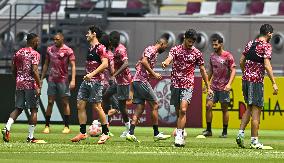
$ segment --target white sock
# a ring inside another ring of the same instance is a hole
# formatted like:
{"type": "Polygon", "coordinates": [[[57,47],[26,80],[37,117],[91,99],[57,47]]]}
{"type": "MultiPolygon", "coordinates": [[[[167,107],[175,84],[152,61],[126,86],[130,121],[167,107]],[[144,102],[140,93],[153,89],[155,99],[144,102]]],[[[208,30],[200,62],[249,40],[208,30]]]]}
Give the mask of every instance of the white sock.
{"type": "Polygon", "coordinates": [[[6,127],[7,130],[10,131],[11,126],[14,122],[15,121],[11,118],[9,118],[5,127],[6,127]]]}
{"type": "Polygon", "coordinates": [[[251,137],[251,143],[257,144],[258,142],[258,137],[251,137]]]}
{"type": "Polygon", "coordinates": [[[125,125],[127,131],[129,131],[130,127],[130,121],[128,122],[126,122],[125,125]]]}
{"type": "Polygon", "coordinates": [[[110,116],[106,115],[106,122],[108,125],[109,121],[109,117],[110,116]]]}
{"type": "Polygon", "coordinates": [[[176,132],[176,136],[183,137],[183,129],[177,129],[176,132]]]}
{"type": "Polygon", "coordinates": [[[238,134],[244,137],[244,130],[239,130],[239,133],[238,134]]]}
{"type": "Polygon", "coordinates": [[[29,134],[28,136],[31,140],[34,136],[32,135],[34,134],[35,126],[36,125],[29,125],[29,134]]]}

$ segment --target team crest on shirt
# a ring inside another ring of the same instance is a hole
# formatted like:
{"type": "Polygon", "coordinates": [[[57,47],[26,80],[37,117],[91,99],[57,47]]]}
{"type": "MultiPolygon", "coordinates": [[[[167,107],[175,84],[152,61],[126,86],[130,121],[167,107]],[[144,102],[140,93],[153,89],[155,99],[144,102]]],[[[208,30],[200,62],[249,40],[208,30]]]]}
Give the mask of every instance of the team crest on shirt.
{"type": "Polygon", "coordinates": [[[59,55],[60,57],[64,57],[64,53],[60,53],[59,55]]]}

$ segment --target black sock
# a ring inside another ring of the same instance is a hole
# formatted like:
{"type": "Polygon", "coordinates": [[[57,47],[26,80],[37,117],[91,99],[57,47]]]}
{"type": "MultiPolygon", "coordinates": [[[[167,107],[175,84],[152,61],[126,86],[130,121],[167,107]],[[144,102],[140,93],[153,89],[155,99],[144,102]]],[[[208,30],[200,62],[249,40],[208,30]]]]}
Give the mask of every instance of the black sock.
{"type": "Polygon", "coordinates": [[[45,116],[46,120],[46,126],[48,126],[49,128],[50,120],[51,116],[45,116]]]}
{"type": "Polygon", "coordinates": [[[103,125],[101,125],[102,127],[102,133],[106,135],[108,135],[109,130],[107,126],[107,124],[103,125]]]}
{"type": "Polygon", "coordinates": [[[226,134],[227,134],[227,131],[228,125],[223,125],[223,133],[226,134]]]}
{"type": "Polygon", "coordinates": [[[86,124],[80,124],[80,133],[82,134],[86,134],[86,124]]]}
{"type": "Polygon", "coordinates": [[[159,134],[158,127],[158,125],[153,125],[154,135],[155,136],[159,134]]]}
{"type": "Polygon", "coordinates": [[[129,131],[130,136],[131,135],[134,135],[135,125],[133,124],[131,124],[129,131]]]}
{"type": "Polygon", "coordinates": [[[207,129],[206,130],[211,132],[211,122],[207,122],[207,129]]]}
{"type": "Polygon", "coordinates": [[[65,127],[68,127],[69,129],[69,121],[70,117],[69,119],[70,115],[64,115],[64,121],[65,127]]]}

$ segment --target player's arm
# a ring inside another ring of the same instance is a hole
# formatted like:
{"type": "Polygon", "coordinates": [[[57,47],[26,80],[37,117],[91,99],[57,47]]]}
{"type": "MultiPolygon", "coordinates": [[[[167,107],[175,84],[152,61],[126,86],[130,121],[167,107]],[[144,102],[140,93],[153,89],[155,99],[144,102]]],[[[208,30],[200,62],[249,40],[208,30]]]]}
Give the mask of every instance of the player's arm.
{"type": "Polygon", "coordinates": [[[270,79],[270,80],[272,83],[274,91],[273,94],[276,95],[278,94],[278,88],[276,83],[275,80],[273,73],[271,64],[269,59],[267,58],[265,58],[264,61],[265,71],[266,69],[267,74],[270,79]]]}
{"type": "Polygon", "coordinates": [[[41,75],[41,79],[39,80],[44,81],[42,80],[46,77],[47,69],[48,71],[49,61],[49,57],[46,57],[45,59],[45,63],[44,63],[41,75]]]}
{"type": "Polygon", "coordinates": [[[164,69],[171,64],[173,59],[172,55],[169,55],[166,60],[162,62],[162,68],[164,69]]]}
{"type": "Polygon", "coordinates": [[[76,74],[76,68],[75,61],[73,60],[70,61],[71,67],[71,78],[70,85],[70,89],[74,89],[75,87],[75,82],[76,78],[75,80],[76,74]]]}
{"type": "Polygon", "coordinates": [[[123,61],[123,65],[112,75],[115,77],[121,73],[124,69],[128,67],[128,59],[126,59],[123,61]]]}
{"type": "Polygon", "coordinates": [[[207,72],[206,74],[206,70],[204,66],[205,65],[200,65],[199,67],[201,75],[205,83],[205,87],[206,87],[209,94],[212,94],[213,93],[210,87],[207,72]]]}
{"type": "Polygon", "coordinates": [[[210,81],[212,77],[213,73],[213,68],[212,63],[210,58],[209,68],[207,72],[208,77],[208,81],[210,81]]]}
{"type": "Polygon", "coordinates": [[[38,65],[34,64],[32,65],[32,69],[34,77],[34,78],[38,87],[36,90],[37,90],[37,94],[39,97],[40,93],[41,85],[40,77],[38,69],[38,65]]]}
{"type": "Polygon", "coordinates": [[[243,74],[244,74],[245,62],[246,60],[244,55],[242,53],[240,60],[240,67],[243,74]]]}
{"type": "Polygon", "coordinates": [[[104,71],[108,66],[108,59],[106,58],[102,58],[101,60],[102,62],[99,67],[92,72],[86,75],[85,75],[83,79],[88,81],[92,79],[91,78],[99,73],[104,71]]]}
{"type": "Polygon", "coordinates": [[[154,71],[150,66],[149,61],[148,63],[148,58],[144,56],[143,57],[141,61],[141,63],[148,72],[157,79],[161,79],[163,77],[158,73],[154,72],[154,71]]]}

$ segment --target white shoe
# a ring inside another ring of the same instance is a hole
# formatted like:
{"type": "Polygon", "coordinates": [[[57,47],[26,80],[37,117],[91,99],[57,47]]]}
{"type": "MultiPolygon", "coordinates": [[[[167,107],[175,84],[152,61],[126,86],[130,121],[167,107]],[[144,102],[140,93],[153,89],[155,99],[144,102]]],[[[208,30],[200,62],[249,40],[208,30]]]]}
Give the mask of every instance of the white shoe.
{"type": "MultiPolygon", "coordinates": [[[[187,133],[185,129],[184,128],[183,136],[186,137],[187,137],[188,134],[187,133]]],[[[175,128],[172,135],[175,137],[176,136],[176,132],[177,128],[175,128]]]]}
{"type": "Polygon", "coordinates": [[[263,144],[262,144],[258,142],[259,143],[251,143],[250,146],[251,149],[262,149],[263,148],[263,144]]]}
{"type": "Polygon", "coordinates": [[[125,138],[129,131],[127,131],[127,130],[123,132],[120,136],[121,138],[125,138]]]}
{"type": "Polygon", "coordinates": [[[165,140],[170,138],[172,136],[170,135],[164,135],[161,131],[158,135],[154,136],[154,141],[165,140]]]}
{"type": "Polygon", "coordinates": [[[174,142],[176,147],[184,147],[185,146],[185,142],[184,137],[178,136],[175,137],[175,142],[174,142]]]}

